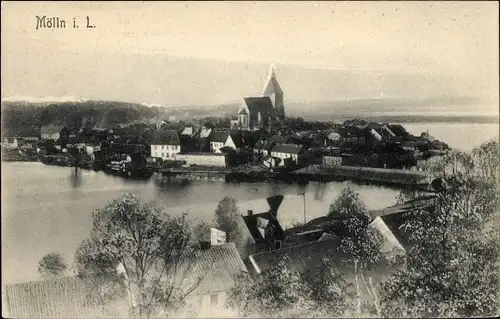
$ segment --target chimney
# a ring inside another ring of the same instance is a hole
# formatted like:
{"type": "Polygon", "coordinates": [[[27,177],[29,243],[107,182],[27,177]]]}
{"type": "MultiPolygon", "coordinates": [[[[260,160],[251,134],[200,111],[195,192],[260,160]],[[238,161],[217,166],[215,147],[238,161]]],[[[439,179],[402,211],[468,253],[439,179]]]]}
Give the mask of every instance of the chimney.
{"type": "Polygon", "coordinates": [[[203,250],[207,250],[211,248],[211,242],[209,241],[202,241],[198,242],[200,243],[200,249],[203,250]]]}
{"type": "Polygon", "coordinates": [[[247,212],[247,216],[252,216],[253,214],[253,210],[248,210],[247,212]]]}

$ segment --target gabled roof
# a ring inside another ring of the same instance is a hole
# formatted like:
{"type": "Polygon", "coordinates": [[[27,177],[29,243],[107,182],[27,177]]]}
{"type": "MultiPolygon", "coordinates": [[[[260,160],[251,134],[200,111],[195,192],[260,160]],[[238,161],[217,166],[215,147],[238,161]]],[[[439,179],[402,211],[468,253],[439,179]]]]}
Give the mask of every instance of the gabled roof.
{"type": "Polygon", "coordinates": [[[403,126],[399,124],[391,124],[386,126],[397,136],[401,136],[399,137],[405,136],[409,134],[403,126]]]}
{"type": "Polygon", "coordinates": [[[251,113],[256,114],[260,112],[261,116],[266,117],[267,117],[271,116],[274,111],[274,108],[270,98],[267,96],[263,97],[245,97],[244,100],[247,107],[250,112],[251,113]]]}
{"type": "Polygon", "coordinates": [[[303,225],[291,228],[286,229],[285,232],[287,236],[297,234],[308,231],[315,230],[327,230],[331,227],[336,225],[341,222],[340,218],[336,216],[323,216],[314,219],[310,221],[303,225]]]}
{"type": "Polygon", "coordinates": [[[272,152],[277,152],[291,154],[299,154],[303,148],[302,145],[292,144],[277,144],[272,148],[272,152]]]}
{"type": "Polygon", "coordinates": [[[175,130],[168,130],[160,131],[156,130],[153,134],[151,145],[180,145],[180,141],[178,132],[175,130]]]}
{"type": "Polygon", "coordinates": [[[331,236],[334,238],[309,243],[301,245],[291,246],[268,252],[264,252],[251,255],[249,258],[255,266],[257,266],[260,272],[271,269],[275,266],[282,260],[286,260],[286,263],[290,270],[301,271],[314,268],[321,264],[324,259],[329,259],[336,264],[340,266],[348,259],[347,255],[338,249],[340,245],[340,237],[331,236]]]}
{"type": "Polygon", "coordinates": [[[212,129],[207,128],[203,127],[204,128],[201,128],[198,134],[199,138],[206,138],[210,137],[210,136],[212,133],[212,129]]]}
{"type": "Polygon", "coordinates": [[[241,134],[237,132],[230,132],[229,134],[236,147],[239,148],[243,147],[246,144],[241,134]]]}
{"type": "Polygon", "coordinates": [[[215,292],[226,291],[232,288],[235,284],[235,277],[244,272],[248,272],[234,243],[229,243],[221,245],[216,245],[207,250],[202,251],[200,255],[190,260],[193,264],[191,270],[187,273],[186,284],[182,283],[182,286],[189,287],[194,286],[188,282],[200,280],[199,284],[192,292],[193,295],[203,295],[215,292]]]}
{"type": "Polygon", "coordinates": [[[224,143],[229,135],[229,132],[225,131],[214,131],[211,136],[210,139],[211,142],[215,142],[224,143]]]}
{"type": "Polygon", "coordinates": [[[186,127],[182,130],[181,135],[185,135],[192,136],[196,134],[197,130],[197,129],[191,126],[187,126],[189,127],[186,127]]]}
{"type": "Polygon", "coordinates": [[[270,212],[261,213],[250,215],[241,215],[248,229],[254,240],[265,240],[264,235],[259,229],[259,225],[262,226],[264,219],[266,227],[270,223],[278,229],[282,234],[283,231],[281,226],[274,215],[270,212]]]}

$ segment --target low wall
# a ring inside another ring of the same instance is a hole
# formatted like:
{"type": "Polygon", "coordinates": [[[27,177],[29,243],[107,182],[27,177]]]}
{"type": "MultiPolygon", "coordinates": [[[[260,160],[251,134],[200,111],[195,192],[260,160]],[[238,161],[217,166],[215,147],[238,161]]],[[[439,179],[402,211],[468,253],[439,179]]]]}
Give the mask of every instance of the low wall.
{"type": "Polygon", "coordinates": [[[226,156],[222,154],[207,153],[203,154],[176,154],[176,160],[185,161],[189,165],[213,166],[222,167],[226,167],[226,156]]]}

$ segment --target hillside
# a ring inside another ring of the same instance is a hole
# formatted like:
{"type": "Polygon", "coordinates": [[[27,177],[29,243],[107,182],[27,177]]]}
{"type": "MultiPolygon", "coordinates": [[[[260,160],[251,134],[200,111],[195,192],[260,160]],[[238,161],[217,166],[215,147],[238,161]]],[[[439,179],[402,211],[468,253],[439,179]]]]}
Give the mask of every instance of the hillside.
{"type": "Polygon", "coordinates": [[[26,101],[2,101],[1,106],[2,128],[2,135],[20,135],[34,132],[41,126],[58,125],[64,125],[70,127],[77,127],[112,126],[129,122],[140,119],[153,118],[159,114],[159,109],[156,107],[149,107],[135,103],[108,101],[101,101],[85,100],[83,101],[47,102],[41,101],[30,102],[26,101]]]}

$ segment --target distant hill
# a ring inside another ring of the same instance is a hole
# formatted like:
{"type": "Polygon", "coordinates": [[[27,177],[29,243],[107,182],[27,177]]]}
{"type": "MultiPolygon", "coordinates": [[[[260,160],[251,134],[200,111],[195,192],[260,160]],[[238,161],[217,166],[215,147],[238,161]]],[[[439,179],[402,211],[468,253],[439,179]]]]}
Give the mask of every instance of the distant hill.
{"type": "Polygon", "coordinates": [[[62,101],[58,102],[50,101],[36,101],[9,100],[1,102],[2,135],[20,135],[28,133],[32,134],[35,131],[41,126],[56,125],[64,125],[70,127],[81,127],[114,126],[142,119],[154,118],[159,115],[160,111],[157,107],[149,107],[141,104],[124,102],[84,100],[80,101],[62,101]]]}
{"type": "MultiPolygon", "coordinates": [[[[194,118],[236,116],[241,103],[237,102],[214,105],[152,106],[142,103],[132,103],[126,102],[89,100],[81,98],[63,97],[59,98],[51,97],[40,99],[17,97],[1,101],[2,135],[20,135],[37,130],[40,126],[57,125],[64,125],[70,127],[111,127],[136,121],[157,118],[180,120],[190,120],[194,118]]],[[[285,101],[287,116],[296,117],[302,117],[307,120],[324,120],[341,121],[354,118],[363,118],[369,120],[404,123],[417,122],[450,122],[473,123],[499,123],[498,111],[479,99],[471,97],[443,97],[430,99],[408,98],[375,98],[341,99],[329,101],[310,102],[294,101],[285,101]]]]}

